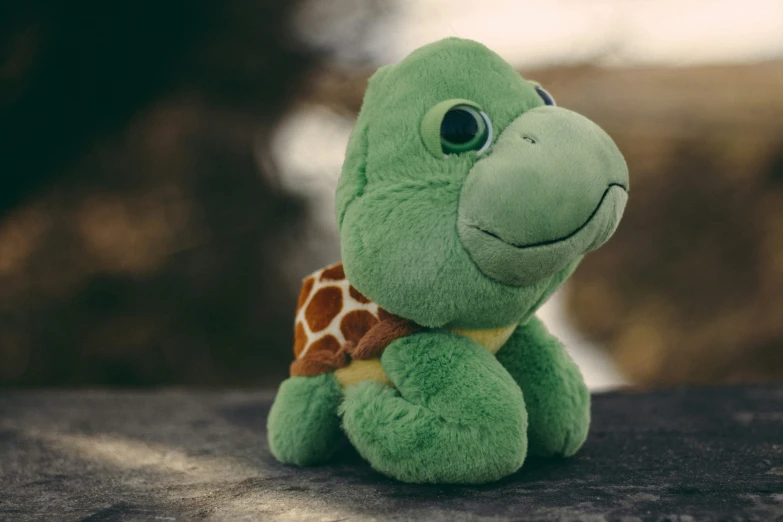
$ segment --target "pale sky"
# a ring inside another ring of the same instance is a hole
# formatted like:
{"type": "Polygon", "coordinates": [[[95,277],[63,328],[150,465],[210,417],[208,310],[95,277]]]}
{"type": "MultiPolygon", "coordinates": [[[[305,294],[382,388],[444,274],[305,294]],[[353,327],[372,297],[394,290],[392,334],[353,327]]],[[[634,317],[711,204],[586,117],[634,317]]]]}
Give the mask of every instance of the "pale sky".
{"type": "Polygon", "coordinates": [[[311,0],[301,17],[300,34],[312,43],[332,49],[340,59],[379,65],[398,61],[420,45],[449,36],[457,36],[481,41],[516,65],[525,66],[586,61],[595,61],[608,65],[690,65],[703,63],[756,61],[783,57],[783,0],[419,0],[375,0],[375,5],[384,5],[380,16],[372,16],[354,6],[362,0],[311,0]]]}
{"type": "Polygon", "coordinates": [[[543,63],[576,61],[593,58],[609,64],[685,64],[758,60],[783,57],[783,0],[556,0],[542,1],[496,0],[398,0],[399,13],[390,32],[392,42],[379,53],[378,60],[394,63],[422,44],[448,36],[457,36],[479,40],[509,60],[519,65],[535,65],[543,63]]]}

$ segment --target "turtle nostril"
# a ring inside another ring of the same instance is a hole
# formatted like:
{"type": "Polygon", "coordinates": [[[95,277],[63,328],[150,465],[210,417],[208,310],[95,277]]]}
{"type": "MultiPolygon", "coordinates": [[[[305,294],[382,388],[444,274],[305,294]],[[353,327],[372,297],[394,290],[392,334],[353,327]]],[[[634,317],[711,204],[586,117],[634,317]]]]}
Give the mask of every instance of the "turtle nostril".
{"type": "Polygon", "coordinates": [[[532,144],[536,144],[536,141],[532,138],[528,136],[523,136],[523,139],[528,142],[532,144]]]}

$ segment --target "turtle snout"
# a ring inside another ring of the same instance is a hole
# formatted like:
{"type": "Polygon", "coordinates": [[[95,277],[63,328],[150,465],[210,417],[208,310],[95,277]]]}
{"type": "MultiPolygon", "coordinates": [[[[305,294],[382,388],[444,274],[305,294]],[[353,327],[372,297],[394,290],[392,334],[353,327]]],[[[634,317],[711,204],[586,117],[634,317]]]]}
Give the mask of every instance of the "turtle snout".
{"type": "Polygon", "coordinates": [[[489,155],[476,163],[467,177],[460,198],[458,225],[461,242],[481,271],[486,275],[501,282],[517,286],[527,285],[557,272],[587,252],[603,244],[616,229],[626,204],[629,179],[625,161],[611,138],[594,123],[582,116],[562,108],[548,106],[531,110],[518,117],[502,132],[489,155]]]}

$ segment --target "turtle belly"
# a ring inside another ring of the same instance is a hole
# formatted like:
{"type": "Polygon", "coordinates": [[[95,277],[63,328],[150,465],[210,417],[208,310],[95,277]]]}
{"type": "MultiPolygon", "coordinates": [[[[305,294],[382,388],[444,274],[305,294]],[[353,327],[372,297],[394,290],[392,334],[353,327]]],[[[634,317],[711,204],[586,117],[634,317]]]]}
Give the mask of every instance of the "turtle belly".
{"type": "Polygon", "coordinates": [[[346,366],[335,371],[334,375],[340,385],[344,388],[350,385],[367,380],[374,381],[394,387],[385,373],[381,365],[379,358],[365,360],[353,360],[346,366]]]}
{"type": "Polygon", "coordinates": [[[481,329],[477,330],[450,328],[453,332],[469,338],[483,346],[493,354],[496,354],[500,349],[508,340],[513,333],[517,325],[514,324],[506,326],[492,329],[481,329]]]}
{"type": "MultiPolygon", "coordinates": [[[[379,358],[364,360],[353,360],[346,366],[335,371],[334,375],[338,382],[343,388],[362,381],[371,380],[390,386],[394,386],[384,371],[379,358]]],[[[481,345],[494,354],[507,342],[516,327],[516,323],[505,327],[480,330],[458,329],[449,329],[455,333],[469,338],[481,345]]]]}

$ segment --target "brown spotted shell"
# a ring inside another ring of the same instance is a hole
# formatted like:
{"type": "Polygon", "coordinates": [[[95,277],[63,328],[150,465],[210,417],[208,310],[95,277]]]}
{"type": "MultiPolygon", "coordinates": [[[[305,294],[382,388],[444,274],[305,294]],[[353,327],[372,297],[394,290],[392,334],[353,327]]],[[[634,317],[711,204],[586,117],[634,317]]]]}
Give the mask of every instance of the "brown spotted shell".
{"type": "Polygon", "coordinates": [[[345,277],[342,264],[338,263],[320,270],[305,278],[299,295],[294,333],[294,354],[297,359],[311,358],[320,352],[335,354],[348,342],[356,344],[386,313],[354,288],[345,277]]]}

